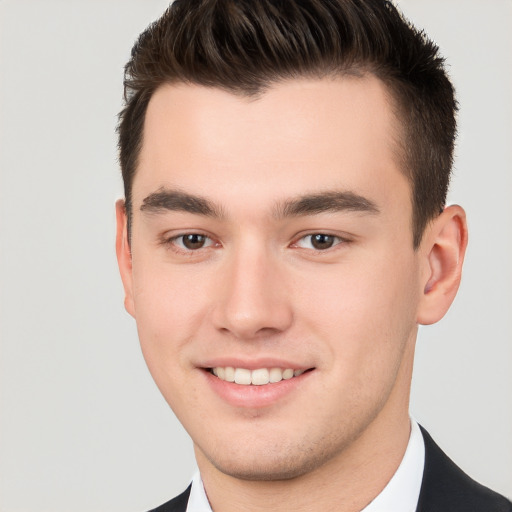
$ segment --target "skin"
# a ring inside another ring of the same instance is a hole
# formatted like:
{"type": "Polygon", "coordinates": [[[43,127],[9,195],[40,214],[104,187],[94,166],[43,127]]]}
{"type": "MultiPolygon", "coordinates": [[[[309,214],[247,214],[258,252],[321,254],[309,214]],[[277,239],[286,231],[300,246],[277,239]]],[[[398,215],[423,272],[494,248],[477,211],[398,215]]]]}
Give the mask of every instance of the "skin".
{"type": "Polygon", "coordinates": [[[420,249],[413,250],[411,192],[409,183],[400,170],[394,142],[397,123],[384,86],[377,78],[295,79],[275,85],[258,98],[247,99],[216,89],[190,85],[166,85],[157,90],[149,104],[144,129],[144,139],[133,187],[133,218],[131,247],[127,238],[124,203],[117,202],[117,254],[126,294],[125,307],[136,320],[144,358],[160,390],[191,437],[212,510],[361,510],[384,488],[402,459],[409,437],[408,403],[417,326],[441,319],[457,292],[467,236],[464,212],[458,205],[449,207],[427,227],[420,249]],[[229,400],[212,385],[215,378],[204,368],[227,362],[237,366],[267,367],[272,362],[310,370],[290,385],[290,389],[273,399],[241,388],[238,401],[229,400]],[[343,200],[327,211],[297,211],[298,198],[341,193],[367,202],[349,210],[343,200]],[[206,201],[210,211],[191,211],[172,191],[206,201]],[[187,249],[181,237],[189,233],[205,235],[205,246],[187,249]],[[320,250],[311,244],[314,233],[331,236],[320,250]]]}

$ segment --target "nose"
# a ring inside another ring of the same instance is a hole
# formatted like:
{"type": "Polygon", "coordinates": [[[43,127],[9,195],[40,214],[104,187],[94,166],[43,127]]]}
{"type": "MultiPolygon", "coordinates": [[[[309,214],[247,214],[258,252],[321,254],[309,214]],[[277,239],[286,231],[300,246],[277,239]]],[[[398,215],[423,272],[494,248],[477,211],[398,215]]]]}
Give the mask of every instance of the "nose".
{"type": "Polygon", "coordinates": [[[292,300],[290,292],[285,284],[284,273],[277,256],[261,248],[248,247],[244,250],[239,250],[224,262],[224,269],[219,275],[219,292],[214,314],[214,324],[217,329],[230,333],[237,338],[248,340],[283,332],[291,325],[293,319],[292,300]]]}

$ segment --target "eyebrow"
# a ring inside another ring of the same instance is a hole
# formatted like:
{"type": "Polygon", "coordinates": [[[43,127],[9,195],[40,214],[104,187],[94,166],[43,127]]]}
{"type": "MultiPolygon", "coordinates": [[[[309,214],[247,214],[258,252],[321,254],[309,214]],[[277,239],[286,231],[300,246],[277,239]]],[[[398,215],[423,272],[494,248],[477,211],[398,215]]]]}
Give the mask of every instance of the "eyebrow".
{"type": "MultiPolygon", "coordinates": [[[[370,214],[378,214],[380,210],[374,202],[362,196],[350,191],[327,191],[304,195],[277,204],[274,209],[274,217],[278,219],[292,217],[313,215],[323,213],[349,211],[370,214]]],[[[201,215],[214,218],[224,217],[222,208],[204,197],[187,193],[179,190],[166,189],[162,187],[155,192],[148,195],[143,201],[140,210],[151,214],[163,213],[167,211],[178,211],[201,215]]]]}
{"type": "Polygon", "coordinates": [[[277,205],[274,214],[276,218],[282,218],[296,216],[305,216],[323,213],[348,211],[374,215],[380,213],[379,209],[373,201],[350,191],[327,191],[308,195],[304,195],[277,205]]]}
{"type": "Polygon", "coordinates": [[[161,187],[159,190],[149,195],[144,199],[140,208],[141,211],[155,214],[167,211],[178,211],[201,215],[214,218],[219,218],[223,216],[221,208],[217,206],[206,198],[177,190],[172,190],[161,187]]]}

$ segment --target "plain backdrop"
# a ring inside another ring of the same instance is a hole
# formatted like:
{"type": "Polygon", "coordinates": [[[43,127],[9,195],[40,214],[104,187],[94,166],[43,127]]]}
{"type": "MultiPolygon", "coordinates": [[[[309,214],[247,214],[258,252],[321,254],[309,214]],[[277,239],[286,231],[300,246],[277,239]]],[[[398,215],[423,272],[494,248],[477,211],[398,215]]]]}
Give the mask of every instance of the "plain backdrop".
{"type": "MultiPolygon", "coordinates": [[[[165,501],[185,488],[194,468],[191,443],[154,385],[140,353],[134,322],[123,309],[123,295],[114,255],[114,200],[123,194],[117,160],[115,128],[122,95],[122,70],[136,36],[168,6],[166,0],[0,0],[0,511],[5,512],[47,512],[144,511],[165,501]]],[[[459,143],[450,201],[462,204],[469,213],[470,244],[460,293],[447,317],[439,325],[420,329],[411,407],[413,415],[431,432],[441,446],[474,478],[512,497],[512,151],[512,0],[401,0],[400,7],[441,46],[461,102],[459,143]]]]}

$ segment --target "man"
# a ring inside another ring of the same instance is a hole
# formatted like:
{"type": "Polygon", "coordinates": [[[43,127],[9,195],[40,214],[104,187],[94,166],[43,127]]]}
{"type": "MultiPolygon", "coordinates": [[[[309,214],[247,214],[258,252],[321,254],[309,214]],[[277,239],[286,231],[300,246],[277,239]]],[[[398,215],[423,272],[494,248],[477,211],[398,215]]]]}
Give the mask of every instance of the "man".
{"type": "Polygon", "coordinates": [[[200,473],[186,492],[156,510],[256,511],[271,509],[302,511],[511,511],[512,503],[470,479],[442,453],[427,433],[408,417],[408,404],[417,326],[439,321],[457,293],[468,235],[463,208],[445,205],[454,145],[456,101],[436,46],[407,23],[390,3],[380,0],[196,0],[178,1],[139,38],[126,69],[126,106],[120,117],[120,155],[126,199],[117,203],[117,250],[128,312],[136,318],[143,353],[156,384],[192,438],[200,473]]]}

